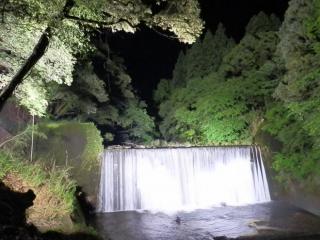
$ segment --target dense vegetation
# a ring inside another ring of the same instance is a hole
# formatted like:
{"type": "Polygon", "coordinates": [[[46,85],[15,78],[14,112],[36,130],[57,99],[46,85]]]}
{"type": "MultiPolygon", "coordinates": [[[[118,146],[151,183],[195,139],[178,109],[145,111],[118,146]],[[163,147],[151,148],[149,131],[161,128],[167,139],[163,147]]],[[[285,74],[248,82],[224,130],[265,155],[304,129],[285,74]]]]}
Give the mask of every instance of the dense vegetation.
{"type": "Polygon", "coordinates": [[[107,43],[100,40],[96,44],[97,50],[89,56],[91,57],[75,65],[74,78],[72,86],[60,85],[55,89],[56,93],[52,95],[52,99],[46,110],[47,114],[54,119],[62,119],[75,120],[85,122],[93,122],[100,128],[106,144],[114,142],[125,142],[146,143],[152,140],[154,136],[154,121],[147,113],[146,108],[146,104],[140,100],[131,85],[131,77],[127,74],[126,69],[121,58],[111,52],[107,43]]]}
{"type": "Polygon", "coordinates": [[[273,16],[269,17],[262,12],[251,20],[246,29],[245,37],[236,45],[233,40],[227,37],[223,25],[219,26],[215,34],[207,32],[203,40],[197,43],[187,50],[185,54],[181,54],[176,64],[172,80],[161,80],[155,95],[155,100],[160,103],[160,115],[163,119],[160,125],[161,132],[166,139],[171,140],[190,141],[197,144],[227,144],[250,143],[254,125],[261,115],[266,103],[266,97],[271,95],[276,83],[272,76],[276,70],[276,65],[272,60],[278,42],[277,31],[279,27],[279,20],[273,16]]]}
{"type": "Polygon", "coordinates": [[[247,26],[245,35],[241,41],[237,44],[225,35],[223,26],[219,26],[215,34],[207,32],[203,39],[181,54],[176,64],[172,80],[161,80],[155,93],[155,99],[159,104],[159,113],[162,120],[160,124],[160,131],[166,140],[171,141],[190,142],[194,144],[252,144],[256,132],[262,129],[273,135],[283,146],[281,151],[275,154],[273,166],[278,173],[278,178],[281,182],[306,180],[310,185],[317,185],[317,178],[320,174],[319,169],[320,140],[319,85],[320,74],[319,69],[320,60],[319,55],[319,33],[320,5],[318,0],[292,0],[282,23],[275,17],[261,13],[253,17],[247,26]]]}
{"type": "Polygon", "coordinates": [[[201,33],[203,26],[197,1],[193,0],[161,1],[105,1],[97,0],[88,2],[80,0],[50,1],[36,0],[26,0],[20,1],[10,0],[0,2],[2,12],[0,30],[0,90],[0,109],[13,92],[19,105],[27,107],[32,115],[57,119],[75,119],[83,121],[92,121],[99,125],[107,142],[112,142],[115,132],[121,132],[121,141],[147,142],[152,140],[154,124],[152,119],[147,115],[145,103],[139,100],[131,86],[131,79],[122,63],[122,59],[111,52],[104,34],[122,30],[128,32],[134,33],[139,24],[143,23],[149,27],[158,28],[176,36],[181,42],[192,43],[201,33]]]}
{"type": "MultiPolygon", "coordinates": [[[[14,185],[19,183],[34,190],[37,196],[35,201],[42,202],[38,208],[39,220],[48,224],[46,230],[66,225],[66,217],[72,225],[71,216],[78,208],[75,196],[76,185],[79,184],[86,190],[79,179],[90,184],[91,190],[95,191],[97,184],[90,174],[98,175],[99,161],[98,156],[103,150],[101,135],[107,145],[114,142],[129,143],[147,143],[154,139],[154,121],[147,113],[145,103],[139,99],[131,84],[131,79],[126,70],[123,59],[110,49],[108,43],[108,35],[116,31],[135,32],[140,23],[186,43],[193,43],[202,31],[203,23],[199,16],[200,12],[197,0],[158,1],[104,0],[85,1],[81,0],[59,0],[55,1],[37,0],[8,0],[0,2],[1,15],[0,24],[0,113],[8,100],[27,109],[31,116],[18,124],[7,122],[10,131],[1,125],[1,130],[10,132],[10,137],[0,144],[0,182],[14,177],[14,185]],[[20,124],[26,128],[14,128],[20,124]]],[[[32,219],[28,219],[38,227],[37,222],[32,219]]],[[[1,121],[7,121],[6,116],[2,116],[1,121]]],[[[72,221],[76,218],[73,214],[72,221]]]]}
{"type": "Polygon", "coordinates": [[[26,159],[30,151],[30,141],[33,130],[35,137],[43,139],[47,136],[36,129],[27,128],[27,129],[15,137],[1,144],[0,157],[0,181],[7,184],[15,190],[25,191],[31,188],[37,195],[37,199],[28,215],[28,220],[43,230],[57,229],[66,231],[70,226],[67,221],[65,227],[60,221],[79,211],[75,195],[77,183],[71,179],[68,166],[57,166],[41,159],[33,159],[31,163],[30,158],[26,159]]]}
{"type": "MultiPolygon", "coordinates": [[[[161,137],[167,141],[202,145],[253,144],[257,131],[266,131],[279,141],[283,148],[274,155],[273,167],[278,173],[278,179],[284,183],[303,180],[318,186],[320,143],[320,98],[319,94],[320,60],[320,4],[318,0],[292,0],[282,23],[276,16],[260,13],[252,18],[248,24],[243,39],[237,43],[225,33],[224,25],[220,24],[215,33],[207,31],[202,38],[180,54],[171,79],[161,79],[153,98],[159,104],[159,128],[161,137]]],[[[0,107],[6,100],[5,96],[11,83],[17,82],[12,100],[28,109],[42,128],[44,136],[54,130],[58,139],[66,129],[88,134],[84,155],[92,164],[101,150],[101,140],[95,126],[99,128],[106,144],[119,143],[150,143],[157,135],[154,119],[148,115],[146,103],[140,100],[132,86],[131,79],[124,64],[124,60],[109,47],[108,35],[120,30],[134,32],[140,23],[165,30],[164,34],[174,34],[183,43],[193,43],[201,33],[203,24],[199,17],[200,12],[197,2],[188,0],[162,1],[96,0],[92,1],[72,0],[61,1],[25,0],[20,1],[11,0],[0,3],[2,11],[0,27],[0,107]],[[16,74],[29,63],[31,55],[37,55],[39,59],[33,60],[31,68],[22,75],[16,74]],[[42,44],[44,48],[42,53],[36,48],[42,44]]],[[[19,148],[26,149],[30,141],[20,141],[17,137],[3,155],[4,160],[19,148]]],[[[13,159],[26,158],[27,154],[23,152],[13,159]]],[[[65,161],[66,157],[64,151],[59,160],[65,161]]],[[[11,166],[3,165],[6,169],[11,166]]]]}

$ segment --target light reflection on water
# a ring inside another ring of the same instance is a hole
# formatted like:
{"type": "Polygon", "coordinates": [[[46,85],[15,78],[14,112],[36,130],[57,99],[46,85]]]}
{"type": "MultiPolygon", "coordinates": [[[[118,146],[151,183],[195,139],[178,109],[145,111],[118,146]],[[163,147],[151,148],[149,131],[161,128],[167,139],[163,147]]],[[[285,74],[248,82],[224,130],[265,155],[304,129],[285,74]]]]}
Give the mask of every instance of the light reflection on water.
{"type": "Polygon", "coordinates": [[[262,234],[286,234],[291,233],[295,234],[306,233],[320,233],[320,218],[305,211],[281,202],[269,202],[271,203],[258,204],[239,207],[222,207],[209,209],[197,210],[193,212],[180,212],[175,215],[168,215],[161,213],[139,212],[134,211],[126,212],[103,213],[97,215],[95,222],[99,232],[104,236],[108,236],[113,240],[152,240],[156,239],[167,240],[200,240],[212,239],[217,236],[237,237],[240,236],[262,234]],[[175,221],[177,216],[182,220],[180,224],[175,221]]]}

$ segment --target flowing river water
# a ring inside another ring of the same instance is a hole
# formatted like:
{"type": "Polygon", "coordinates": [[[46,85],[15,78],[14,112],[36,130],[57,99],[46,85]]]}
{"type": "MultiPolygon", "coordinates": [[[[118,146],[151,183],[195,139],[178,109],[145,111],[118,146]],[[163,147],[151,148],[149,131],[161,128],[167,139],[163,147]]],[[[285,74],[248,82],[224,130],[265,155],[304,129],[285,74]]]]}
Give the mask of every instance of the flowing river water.
{"type": "Polygon", "coordinates": [[[96,226],[100,234],[113,240],[212,240],[216,237],[225,236],[229,238],[251,235],[261,235],[294,236],[302,234],[320,234],[320,218],[305,211],[283,202],[270,202],[266,203],[235,207],[227,206],[201,210],[197,210],[190,212],[178,212],[172,215],[168,215],[163,213],[158,213],[130,211],[107,213],[99,213],[96,219],[96,226]],[[178,215],[180,219],[180,224],[176,220],[178,215]]]}
{"type": "Polygon", "coordinates": [[[216,205],[226,204],[236,206],[270,201],[270,193],[259,147],[194,147],[192,148],[137,149],[125,149],[107,150],[102,164],[99,200],[99,212],[106,212],[136,210],[140,209],[167,212],[189,209],[207,208],[216,205]]]}
{"type": "Polygon", "coordinates": [[[213,147],[191,148],[143,149],[120,149],[106,150],[101,170],[101,177],[98,212],[94,223],[99,233],[107,239],[118,240],[211,240],[220,236],[235,238],[240,236],[257,235],[283,236],[305,234],[320,234],[320,218],[305,211],[283,202],[271,201],[267,179],[260,150],[257,146],[250,147],[213,147]]]}

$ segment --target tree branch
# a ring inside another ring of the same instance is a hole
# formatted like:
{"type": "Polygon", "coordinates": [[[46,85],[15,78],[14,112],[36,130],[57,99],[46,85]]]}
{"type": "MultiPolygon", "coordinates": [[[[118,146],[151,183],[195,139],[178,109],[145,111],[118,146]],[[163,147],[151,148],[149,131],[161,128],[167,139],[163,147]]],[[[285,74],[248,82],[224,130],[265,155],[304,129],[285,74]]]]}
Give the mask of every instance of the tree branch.
{"type": "Polygon", "coordinates": [[[100,25],[104,27],[111,27],[116,24],[123,22],[127,23],[130,27],[134,29],[136,27],[132,23],[125,19],[120,19],[115,22],[106,22],[88,19],[84,19],[79,17],[73,16],[69,14],[71,10],[75,4],[75,0],[66,0],[65,5],[62,11],[50,22],[45,30],[42,34],[36,45],[33,50],[33,51],[24,64],[14,76],[8,85],[1,91],[0,96],[0,112],[7,100],[11,97],[18,86],[22,83],[25,78],[36,64],[42,57],[45,53],[46,50],[49,45],[50,40],[53,26],[57,24],[65,19],[67,19],[84,22],[90,24],[96,24],[100,25]]]}
{"type": "Polygon", "coordinates": [[[2,13],[2,23],[5,23],[5,9],[8,2],[8,0],[5,0],[4,4],[3,2],[2,13]]]}
{"type": "Polygon", "coordinates": [[[8,49],[2,48],[0,48],[0,52],[3,52],[9,55],[13,54],[12,53],[12,51],[8,49]]]}
{"type": "Polygon", "coordinates": [[[83,22],[89,24],[96,24],[100,26],[107,27],[111,27],[111,26],[122,22],[126,22],[131,28],[135,28],[135,26],[127,20],[122,18],[115,22],[111,22],[101,21],[90,19],[81,18],[76,16],[69,15],[65,15],[65,18],[71,20],[77,21],[79,22],[83,22]]]}
{"type": "Polygon", "coordinates": [[[9,142],[10,142],[23,135],[27,133],[29,129],[28,126],[25,130],[18,134],[6,140],[0,144],[0,148],[1,148],[6,144],[9,142]]]}
{"type": "Polygon", "coordinates": [[[176,40],[179,38],[175,36],[171,36],[164,33],[162,33],[154,28],[155,27],[149,27],[158,34],[171,40],[176,40]]]}
{"type": "Polygon", "coordinates": [[[59,21],[63,20],[65,16],[69,14],[69,12],[74,5],[75,4],[74,0],[67,0],[61,14],[58,15],[55,20],[50,23],[42,34],[36,45],[33,50],[33,51],[24,64],[12,79],[8,85],[1,91],[0,98],[0,113],[3,107],[6,102],[13,94],[16,88],[20,85],[31,70],[45,53],[46,50],[49,45],[49,42],[52,34],[51,25],[55,24],[59,21]]]}
{"type": "Polygon", "coordinates": [[[1,93],[0,98],[0,111],[1,111],[6,101],[10,98],[17,87],[17,86],[23,82],[24,78],[33,67],[44,54],[49,44],[50,32],[51,32],[49,27],[48,26],[40,38],[32,53],[29,57],[25,63],[12,79],[7,87],[5,87],[1,93]]]}
{"type": "Polygon", "coordinates": [[[65,15],[65,18],[68,19],[76,21],[78,21],[91,24],[104,25],[110,25],[111,23],[109,22],[99,21],[91,19],[86,19],[75,16],[69,15],[65,15]]]}

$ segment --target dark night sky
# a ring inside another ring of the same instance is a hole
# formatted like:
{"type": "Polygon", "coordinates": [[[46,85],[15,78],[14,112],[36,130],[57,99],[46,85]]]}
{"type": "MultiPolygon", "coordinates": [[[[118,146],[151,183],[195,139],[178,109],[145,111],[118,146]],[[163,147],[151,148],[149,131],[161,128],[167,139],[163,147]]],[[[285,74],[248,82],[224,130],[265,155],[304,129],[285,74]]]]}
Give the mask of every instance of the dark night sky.
{"type": "MultiPolygon", "coordinates": [[[[109,40],[112,49],[123,57],[129,73],[133,79],[133,85],[136,89],[140,97],[152,106],[152,94],[157,84],[161,78],[170,78],[178,55],[180,50],[187,46],[176,41],[163,36],[152,29],[141,27],[136,34],[117,33],[112,35],[109,40]]],[[[225,25],[228,35],[233,37],[238,42],[243,36],[245,27],[252,16],[263,10],[267,14],[275,13],[278,17],[283,18],[284,13],[288,5],[288,0],[200,0],[202,12],[202,17],[206,23],[206,28],[215,31],[217,25],[220,21],[225,25]]]]}

